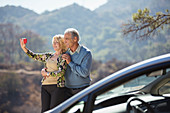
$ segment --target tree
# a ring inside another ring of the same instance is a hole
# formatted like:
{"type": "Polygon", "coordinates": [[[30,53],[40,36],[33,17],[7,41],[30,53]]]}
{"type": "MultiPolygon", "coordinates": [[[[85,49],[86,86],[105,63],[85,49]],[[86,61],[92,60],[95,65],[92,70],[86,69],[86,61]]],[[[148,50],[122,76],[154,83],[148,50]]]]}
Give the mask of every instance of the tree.
{"type": "Polygon", "coordinates": [[[22,32],[22,30],[19,26],[11,24],[0,24],[0,48],[1,46],[0,50],[1,58],[2,58],[4,63],[8,64],[9,62],[9,61],[13,63],[14,62],[13,57],[14,59],[19,46],[16,45],[18,45],[17,34],[18,34],[22,32]]]}
{"type": "Polygon", "coordinates": [[[169,31],[170,26],[169,28],[170,20],[170,15],[169,10],[166,10],[165,13],[159,12],[155,13],[157,14],[153,16],[150,15],[150,11],[146,8],[143,10],[139,9],[137,13],[134,13],[132,17],[133,19],[132,23],[130,20],[127,24],[123,24],[122,29],[123,35],[125,36],[132,35],[130,36],[134,37],[138,39],[141,39],[148,38],[148,37],[156,35],[161,29],[163,30],[166,26],[169,31]]]}
{"type": "MultiPolygon", "coordinates": [[[[24,59],[29,59],[22,50],[19,43],[19,39],[25,37],[28,39],[28,45],[30,49],[36,52],[44,51],[46,49],[47,51],[48,47],[47,45],[46,47],[46,41],[45,43],[44,37],[43,37],[38,34],[34,32],[29,30],[25,30],[18,26],[13,24],[0,24],[0,59],[1,63],[9,64],[13,64],[21,62],[24,59]]],[[[30,61],[28,60],[27,60],[28,62],[30,61]]],[[[31,59],[30,60],[31,62],[31,59]]]]}

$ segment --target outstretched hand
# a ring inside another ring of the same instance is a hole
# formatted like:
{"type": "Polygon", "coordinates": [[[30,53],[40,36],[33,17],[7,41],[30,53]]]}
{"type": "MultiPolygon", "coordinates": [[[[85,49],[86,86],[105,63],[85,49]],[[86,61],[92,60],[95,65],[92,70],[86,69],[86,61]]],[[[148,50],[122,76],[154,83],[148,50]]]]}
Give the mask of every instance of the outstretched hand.
{"type": "Polygon", "coordinates": [[[25,48],[26,46],[27,45],[23,43],[25,42],[21,39],[20,40],[20,44],[21,48],[25,48]]]}
{"type": "Polygon", "coordinates": [[[22,39],[20,39],[20,45],[24,52],[27,53],[28,49],[27,51],[26,45],[22,39]]]}

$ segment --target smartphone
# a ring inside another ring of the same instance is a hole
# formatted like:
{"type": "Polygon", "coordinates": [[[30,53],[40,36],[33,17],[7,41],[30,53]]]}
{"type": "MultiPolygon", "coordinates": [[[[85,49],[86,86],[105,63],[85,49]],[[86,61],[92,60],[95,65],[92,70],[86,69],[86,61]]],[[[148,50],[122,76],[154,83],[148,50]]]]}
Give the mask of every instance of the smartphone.
{"type": "Polygon", "coordinates": [[[27,42],[27,38],[22,38],[22,39],[25,45],[27,42]]]}

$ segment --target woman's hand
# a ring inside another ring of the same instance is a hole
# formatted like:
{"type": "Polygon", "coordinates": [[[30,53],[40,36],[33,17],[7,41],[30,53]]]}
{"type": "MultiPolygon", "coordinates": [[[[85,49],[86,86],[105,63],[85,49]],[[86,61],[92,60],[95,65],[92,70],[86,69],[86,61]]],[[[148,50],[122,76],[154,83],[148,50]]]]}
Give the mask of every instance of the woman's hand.
{"type": "Polygon", "coordinates": [[[20,40],[20,44],[21,48],[25,48],[26,46],[27,45],[23,43],[25,42],[21,39],[20,40]]]}
{"type": "Polygon", "coordinates": [[[41,71],[41,73],[43,77],[47,77],[46,67],[45,69],[44,67],[41,71]]]}
{"type": "Polygon", "coordinates": [[[25,42],[21,39],[20,40],[20,45],[24,52],[27,53],[28,49],[27,51],[26,44],[23,43],[25,42]]]}

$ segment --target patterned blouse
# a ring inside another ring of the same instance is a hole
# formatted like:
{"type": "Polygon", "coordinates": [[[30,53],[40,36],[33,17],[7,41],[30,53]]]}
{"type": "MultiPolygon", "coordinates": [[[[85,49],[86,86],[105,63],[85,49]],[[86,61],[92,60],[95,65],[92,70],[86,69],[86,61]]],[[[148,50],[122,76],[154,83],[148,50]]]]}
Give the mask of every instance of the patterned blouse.
{"type": "MultiPolygon", "coordinates": [[[[66,61],[62,59],[62,54],[60,54],[58,58],[56,59],[56,63],[57,67],[56,65],[57,70],[52,72],[50,72],[50,77],[54,77],[54,78],[56,77],[57,79],[56,84],[57,82],[57,87],[64,87],[65,85],[65,80],[64,76],[67,66],[67,65],[66,61]]],[[[47,69],[46,65],[47,66],[46,64],[49,59],[55,54],[53,53],[40,53],[42,54],[38,53],[35,53],[30,50],[28,50],[26,54],[31,58],[35,60],[40,61],[44,63],[45,63],[45,69],[46,67],[47,69]]],[[[43,83],[46,79],[45,76],[42,80],[42,85],[43,83]]]]}

